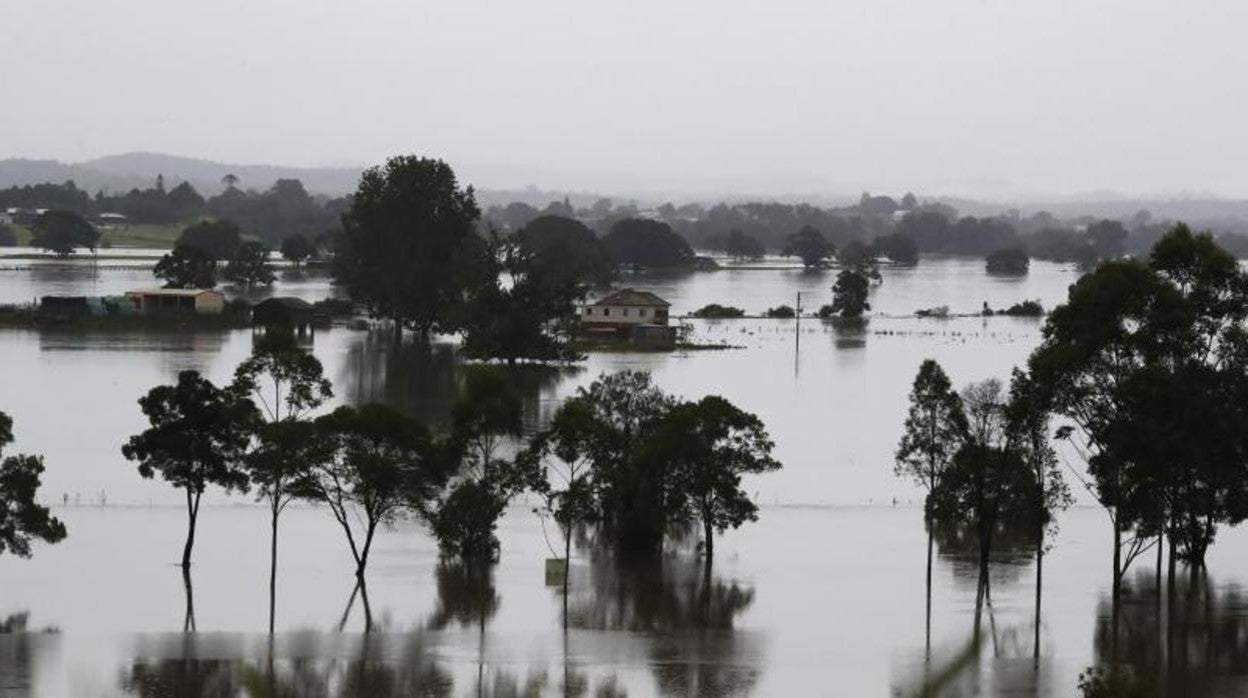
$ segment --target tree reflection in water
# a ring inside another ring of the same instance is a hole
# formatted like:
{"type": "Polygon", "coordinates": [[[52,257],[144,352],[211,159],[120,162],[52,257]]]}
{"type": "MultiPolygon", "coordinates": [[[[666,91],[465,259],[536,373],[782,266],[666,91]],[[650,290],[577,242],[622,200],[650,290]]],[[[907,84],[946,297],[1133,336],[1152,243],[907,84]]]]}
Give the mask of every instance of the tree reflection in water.
{"type": "Polygon", "coordinates": [[[1162,604],[1157,603],[1156,578],[1152,570],[1141,570],[1124,584],[1118,619],[1117,656],[1115,662],[1112,626],[1113,611],[1111,595],[1105,593],[1099,601],[1094,641],[1098,661],[1108,665],[1125,665],[1149,684],[1156,686],[1158,696],[1227,696],[1248,694],[1248,594],[1238,585],[1219,586],[1205,572],[1193,579],[1187,574],[1178,575],[1173,593],[1163,589],[1162,604]]]}
{"type": "Polygon", "coordinates": [[[334,636],[338,642],[296,636],[274,648],[277,657],[271,659],[265,645],[256,646],[244,640],[227,637],[208,640],[189,635],[163,641],[138,649],[145,658],[134,661],[121,677],[120,686],[127,694],[153,698],[177,697],[206,698],[245,696],[253,698],[303,697],[320,698],[339,698],[407,696],[452,696],[452,677],[435,661],[422,634],[384,636],[367,634],[349,637],[334,636]]]}
{"type": "MultiPolygon", "coordinates": [[[[457,357],[455,345],[444,343],[424,344],[413,339],[396,345],[391,332],[381,331],[354,334],[349,344],[341,372],[334,382],[343,396],[353,404],[381,402],[405,411],[420,420],[434,431],[448,428],[451,406],[461,390],[463,381],[463,365],[457,357]]],[[[522,400],[526,432],[546,422],[555,406],[543,400],[562,379],[575,375],[582,368],[564,366],[521,365],[503,368],[522,400]]]]}
{"type": "Polygon", "coordinates": [[[0,620],[0,695],[30,695],[40,656],[48,646],[58,640],[59,634],[53,627],[37,631],[28,630],[29,612],[12,613],[0,620]]]}
{"type": "Polygon", "coordinates": [[[691,551],[673,552],[646,559],[624,559],[597,545],[591,551],[587,579],[577,584],[574,576],[569,603],[569,626],[575,630],[645,632],[652,669],[661,694],[720,696],[748,694],[761,676],[761,650],[755,637],[735,630],[736,617],[752,604],[755,591],[734,581],[725,581],[703,564],[691,551]]]}

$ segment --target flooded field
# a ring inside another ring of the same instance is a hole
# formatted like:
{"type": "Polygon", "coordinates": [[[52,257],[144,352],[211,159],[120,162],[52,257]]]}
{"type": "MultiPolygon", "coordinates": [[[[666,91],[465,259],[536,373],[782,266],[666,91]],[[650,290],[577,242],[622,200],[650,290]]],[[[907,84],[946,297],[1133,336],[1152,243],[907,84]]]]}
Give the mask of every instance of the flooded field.
{"type": "MultiPolygon", "coordinates": [[[[524,502],[515,503],[501,525],[502,559],[488,576],[440,566],[435,541],[413,522],[382,532],[364,591],[355,588],[349,552],[327,510],[295,506],[282,520],[276,639],[267,637],[267,514],[246,496],[207,495],[189,588],[176,565],[185,525],[179,493],[161,482],[143,480],[119,452],[122,441],[145,426],[136,398],[188,367],[224,382],[251,350],[251,332],[143,333],[0,330],[1,408],[15,419],[15,452],[42,453],[47,463],[42,492],[70,530],[64,543],[39,548],[31,561],[0,555],[0,678],[4,691],[44,696],[191,695],[909,695],[936,681],[952,694],[1070,696],[1081,671],[1107,653],[1111,532],[1105,513],[1081,490],[1046,561],[1041,660],[1032,662],[1033,565],[1026,549],[1003,549],[993,570],[992,603],[982,636],[971,640],[977,578],[973,552],[941,544],[934,581],[933,660],[924,662],[922,491],[893,475],[893,458],[915,369],[925,357],[940,360],[956,384],[1008,375],[1039,341],[1041,320],[1003,317],[936,320],[909,317],[916,309],[944,305],[961,314],[1035,298],[1051,308],[1078,276],[1068,267],[1037,262],[1022,280],[988,277],[980,260],[944,259],[886,273],[871,295],[874,316],[862,332],[843,332],[814,320],[695,321],[693,338],[740,348],[666,353],[595,353],[574,368],[515,370],[531,429],[543,423],[564,399],[605,371],[647,369],[663,390],[690,398],[718,393],[765,421],[784,469],[746,484],[761,506],[760,521],[724,535],[709,579],[690,545],[674,545],[661,562],[640,568],[615,558],[587,537],[574,547],[567,631],[559,588],[546,586],[542,568],[555,538],[524,502]],[[381,631],[363,635],[365,608],[381,631]]],[[[1149,555],[1130,576],[1120,652],[1143,665],[1182,656],[1173,695],[1239,695],[1248,689],[1248,614],[1242,589],[1248,578],[1244,531],[1227,530],[1209,554],[1210,580],[1166,604],[1170,622],[1157,624],[1149,555]]],[[[387,331],[319,330],[310,344],[334,384],[336,404],[387,401],[437,427],[456,393],[461,369],[452,342],[394,345],[387,331]]],[[[808,310],[829,301],[833,275],[770,268],[626,279],[669,300],[679,316],[713,301],[756,312],[801,298],[808,310]]],[[[149,271],[31,265],[0,273],[0,303],[26,302],[43,294],[110,295],[153,284],[149,271]]],[[[323,274],[282,275],[274,293],[318,299],[334,293],[323,274]]]]}

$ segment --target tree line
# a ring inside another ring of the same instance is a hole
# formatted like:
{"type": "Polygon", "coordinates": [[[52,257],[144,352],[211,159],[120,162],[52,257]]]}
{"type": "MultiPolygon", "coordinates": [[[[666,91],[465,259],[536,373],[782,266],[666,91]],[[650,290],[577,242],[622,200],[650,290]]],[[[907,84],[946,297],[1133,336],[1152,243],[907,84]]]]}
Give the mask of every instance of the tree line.
{"type": "Polygon", "coordinates": [[[496,525],[510,503],[523,492],[536,494],[541,513],[558,523],[567,564],[573,531],[592,524],[620,550],[639,555],[655,555],[675,529],[692,525],[702,530],[705,564],[709,574],[716,535],[757,518],[757,508],[742,487],[741,477],[780,468],[771,455],[772,443],[761,420],[715,395],[692,402],[679,400],[654,387],[647,373],[629,372],[603,376],[559,407],[547,427],[525,438],[521,430],[521,402],[501,368],[471,367],[444,433],[433,433],[414,418],[383,404],[347,406],[316,414],[334,394],[318,360],[282,332],[260,337],[251,356],[238,366],[231,384],[219,387],[195,371],[181,371],[175,384],[154,387],[138,403],[151,426],[128,440],[121,450],[145,478],[159,477],[183,492],[188,524],[180,565],[190,568],[203,493],[210,487],[254,493],[270,515],[269,629],[275,628],[279,516],[292,501],[308,501],[326,508],[341,528],[359,588],[364,595],[367,564],[377,530],[407,516],[423,523],[436,539],[443,559],[469,565],[489,565],[500,556],[496,525]]]}
{"type": "Polygon", "coordinates": [[[1085,467],[1071,472],[1106,511],[1112,537],[1112,657],[1117,654],[1118,612],[1124,575],[1135,562],[1154,552],[1157,593],[1175,594],[1177,566],[1184,565],[1194,580],[1204,572],[1206,555],[1220,528],[1248,519],[1248,446],[1243,425],[1248,422],[1248,276],[1208,232],[1196,234],[1180,223],[1157,240],[1147,258],[1105,260],[1070,287],[1066,303],[1054,309],[1043,326],[1041,342],[1024,367],[1015,370],[1007,389],[994,379],[955,392],[939,364],[925,360],[914,382],[904,434],[896,454],[896,471],[926,488],[925,521],[929,535],[928,560],[929,630],[932,539],[950,535],[975,540],[980,567],[980,600],[989,594],[988,565],[996,538],[1021,530],[1032,542],[1036,559],[1036,652],[1038,657],[1043,554],[1051,543],[1056,512],[1071,503],[1055,448],[1065,449],[1085,467]]]}

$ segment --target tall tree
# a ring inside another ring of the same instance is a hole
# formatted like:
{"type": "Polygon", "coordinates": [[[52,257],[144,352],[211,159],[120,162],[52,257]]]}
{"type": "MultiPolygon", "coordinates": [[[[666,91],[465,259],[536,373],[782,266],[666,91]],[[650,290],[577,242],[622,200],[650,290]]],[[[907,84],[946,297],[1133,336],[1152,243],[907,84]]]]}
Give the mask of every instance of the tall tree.
{"type": "Polygon", "coordinates": [[[742,488],[741,481],[744,475],[759,474],[779,469],[782,465],[771,457],[773,444],[762,421],[755,415],[745,412],[721,397],[712,395],[695,402],[684,402],[671,409],[648,441],[643,458],[664,460],[669,470],[669,489],[666,503],[670,518],[678,521],[690,518],[701,523],[704,535],[705,565],[709,569],[712,564],[715,534],[757,519],[757,507],[742,488]]]}
{"type": "Polygon", "coordinates": [[[163,281],[166,288],[194,288],[209,289],[216,286],[216,264],[209,255],[197,247],[179,244],[158,260],[153,268],[153,275],[163,281]]]}
{"type": "Polygon", "coordinates": [[[283,239],[280,249],[283,258],[289,261],[298,267],[315,255],[316,249],[312,242],[303,234],[294,234],[283,239]]]}
{"type": "Polygon", "coordinates": [[[352,298],[364,304],[374,316],[388,318],[395,323],[396,337],[403,327],[412,327],[426,337],[433,331],[456,329],[453,314],[469,284],[462,276],[466,261],[481,257],[484,244],[474,229],[480,214],[471,188],[461,189],[450,166],[440,160],[403,156],[389,159],[384,166],[366,170],[343,218],[343,231],[334,260],[334,278],[346,287],[352,298]]]}
{"type": "Polygon", "coordinates": [[[313,425],[302,418],[333,396],[330,382],[324,378],[321,362],[299,347],[289,335],[282,333],[265,335],[257,344],[252,355],[237,368],[233,389],[242,394],[251,394],[262,406],[263,423],[256,425],[255,444],[242,463],[251,481],[268,507],[271,519],[271,535],[269,633],[274,632],[279,515],[290,502],[307,491],[312,470],[328,456],[313,425]]]}
{"type": "Polygon", "coordinates": [[[467,562],[497,560],[499,544],[494,533],[498,521],[508,503],[534,481],[531,460],[504,458],[501,451],[505,442],[520,437],[522,425],[522,406],[519,398],[503,370],[482,365],[468,372],[463,394],[452,407],[452,426],[446,449],[454,466],[453,480],[449,492],[438,507],[433,520],[433,528],[443,555],[467,562]]]}
{"type": "Polygon", "coordinates": [[[227,220],[204,220],[195,223],[184,229],[179,236],[176,246],[182,246],[196,248],[213,261],[223,261],[231,259],[242,242],[241,231],[237,225],[227,220]]]}
{"type": "Polygon", "coordinates": [[[934,359],[927,359],[921,364],[910,394],[910,403],[902,437],[896,451],[894,471],[898,476],[909,477],[926,490],[924,521],[928,534],[926,573],[926,647],[930,653],[931,604],[931,587],[933,556],[933,528],[931,519],[932,495],[951,465],[954,454],[966,439],[969,428],[961,400],[941,366],[934,359]]]}
{"type": "Polygon", "coordinates": [[[147,430],[131,437],[121,450],[128,460],[137,461],[140,476],[151,479],[157,475],[175,487],[184,490],[188,524],[181,564],[184,570],[190,567],[202,493],[212,484],[228,490],[247,490],[248,476],[239,466],[257,416],[255,406],[232,390],[219,388],[195,371],[180,371],[176,384],[155,387],[139,400],[139,406],[151,425],[147,430]]]}
{"type": "Polygon", "coordinates": [[[407,508],[426,518],[430,517],[430,508],[445,479],[445,470],[432,450],[428,432],[419,422],[390,407],[379,404],[367,404],[358,408],[342,407],[316,420],[319,438],[324,439],[329,457],[316,466],[303,495],[327,505],[344,533],[354,561],[357,581],[362,587],[374,536],[378,527],[392,523],[407,508]]]}
{"type": "Polygon", "coordinates": [[[833,302],[830,309],[832,313],[848,319],[859,318],[871,308],[868,298],[870,288],[870,284],[867,276],[860,272],[852,269],[844,269],[838,275],[837,280],[833,287],[833,302]]]}
{"type": "Polygon", "coordinates": [[[677,268],[686,267],[693,263],[695,256],[687,241],[663,221],[635,218],[628,218],[615,223],[602,241],[610,252],[616,264],[636,268],[677,268]]]}
{"type": "MultiPolygon", "coordinates": [[[[27,559],[32,555],[31,544],[36,540],[51,544],[59,543],[67,534],[64,524],[50,513],[48,508],[38,503],[37,496],[41,476],[44,470],[43,459],[37,455],[16,454],[4,457],[0,464],[0,553],[7,552],[27,559]]],[[[0,412],[0,451],[13,442],[12,419],[6,413],[0,412]]]]}

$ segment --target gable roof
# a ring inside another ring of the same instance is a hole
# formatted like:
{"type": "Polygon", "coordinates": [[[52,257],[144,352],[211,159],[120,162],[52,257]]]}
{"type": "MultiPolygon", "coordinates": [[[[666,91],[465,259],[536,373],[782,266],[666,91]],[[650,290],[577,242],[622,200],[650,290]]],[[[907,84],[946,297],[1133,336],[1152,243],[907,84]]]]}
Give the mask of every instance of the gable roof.
{"type": "Polygon", "coordinates": [[[205,294],[223,295],[221,292],[214,289],[208,289],[188,288],[184,289],[174,288],[154,288],[150,289],[142,289],[127,291],[125,295],[164,296],[193,297],[205,294]]]}
{"type": "Polygon", "coordinates": [[[670,307],[670,303],[650,292],[626,288],[611,294],[595,302],[594,306],[631,306],[654,307],[670,307]]]}
{"type": "Polygon", "coordinates": [[[264,306],[264,307],[277,306],[296,311],[314,311],[314,306],[301,298],[291,297],[273,297],[256,303],[252,308],[264,306]]]}

